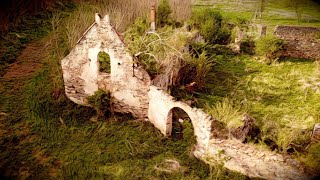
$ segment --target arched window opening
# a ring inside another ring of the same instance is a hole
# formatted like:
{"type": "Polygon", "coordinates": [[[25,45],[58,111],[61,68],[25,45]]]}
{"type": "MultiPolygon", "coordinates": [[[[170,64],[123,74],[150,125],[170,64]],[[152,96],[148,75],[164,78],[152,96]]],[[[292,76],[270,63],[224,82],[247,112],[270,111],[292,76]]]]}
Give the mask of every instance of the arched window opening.
{"type": "Polygon", "coordinates": [[[108,54],[105,52],[102,51],[98,53],[99,67],[99,71],[102,72],[110,74],[111,72],[110,58],[109,54],[108,54]]]}

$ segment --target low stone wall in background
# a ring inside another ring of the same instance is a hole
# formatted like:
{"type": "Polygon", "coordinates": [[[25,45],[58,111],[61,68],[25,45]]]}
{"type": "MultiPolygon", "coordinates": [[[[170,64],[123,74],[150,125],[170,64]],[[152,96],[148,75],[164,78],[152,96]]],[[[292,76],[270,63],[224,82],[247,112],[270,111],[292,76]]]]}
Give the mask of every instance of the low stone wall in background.
{"type": "Polygon", "coordinates": [[[286,44],[286,51],[284,52],[284,56],[312,59],[316,60],[320,60],[320,27],[311,27],[291,26],[277,26],[275,29],[274,34],[284,40],[285,40],[286,44]]]}

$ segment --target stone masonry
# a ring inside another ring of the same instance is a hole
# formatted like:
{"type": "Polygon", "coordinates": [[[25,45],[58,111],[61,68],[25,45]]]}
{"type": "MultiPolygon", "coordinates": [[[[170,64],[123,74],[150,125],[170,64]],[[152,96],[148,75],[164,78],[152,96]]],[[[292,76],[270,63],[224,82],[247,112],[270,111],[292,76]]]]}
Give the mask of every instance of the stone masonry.
{"type": "Polygon", "coordinates": [[[153,123],[155,127],[159,129],[164,135],[170,136],[172,129],[172,108],[180,108],[186,112],[190,118],[192,123],[197,140],[197,147],[199,151],[204,151],[208,149],[208,145],[210,136],[212,118],[201,110],[196,108],[191,107],[185,103],[179,101],[175,101],[174,98],[155,86],[151,86],[148,94],[149,96],[149,102],[148,117],[151,123],[153,123]]]}
{"type": "Polygon", "coordinates": [[[288,26],[277,26],[275,29],[274,34],[281,38],[285,40],[286,44],[286,50],[284,54],[286,56],[301,58],[306,58],[310,59],[319,60],[320,58],[320,28],[318,27],[310,27],[288,26]]]}
{"type": "Polygon", "coordinates": [[[135,118],[148,120],[166,136],[170,136],[172,131],[172,112],[173,108],[179,108],[185,111],[190,118],[192,123],[197,141],[194,152],[194,155],[210,164],[215,164],[217,159],[221,160],[226,168],[240,172],[250,177],[257,177],[269,179],[305,179],[307,176],[299,163],[291,159],[267,150],[261,150],[252,145],[243,144],[239,141],[235,140],[225,139],[221,140],[213,137],[211,131],[211,126],[214,119],[200,109],[190,107],[185,103],[176,100],[164,91],[155,86],[151,85],[150,75],[142,68],[133,66],[134,62],[132,56],[126,51],[126,47],[110,24],[108,15],[102,19],[96,14],[95,22],[90,27],[79,41],[73,50],[61,61],[66,95],[70,99],[75,103],[88,106],[87,97],[92,95],[99,89],[110,91],[112,98],[112,104],[115,111],[125,113],[131,113],[135,118]],[[101,50],[110,55],[111,74],[99,72],[99,67],[98,54],[101,50]]]}
{"type": "Polygon", "coordinates": [[[147,94],[149,90],[150,78],[146,71],[140,68],[135,68],[133,71],[133,59],[131,55],[126,52],[126,47],[110,24],[108,15],[101,19],[96,13],[96,22],[87,30],[85,35],[81,38],[75,48],[71,51],[69,55],[64,58],[61,63],[64,77],[66,96],[76,103],[83,105],[88,105],[86,98],[94,94],[99,89],[111,91],[115,111],[126,113],[131,113],[134,117],[142,119],[147,118],[148,100],[147,94]],[[110,74],[99,72],[98,52],[103,51],[110,56],[111,72],[110,74]]]}

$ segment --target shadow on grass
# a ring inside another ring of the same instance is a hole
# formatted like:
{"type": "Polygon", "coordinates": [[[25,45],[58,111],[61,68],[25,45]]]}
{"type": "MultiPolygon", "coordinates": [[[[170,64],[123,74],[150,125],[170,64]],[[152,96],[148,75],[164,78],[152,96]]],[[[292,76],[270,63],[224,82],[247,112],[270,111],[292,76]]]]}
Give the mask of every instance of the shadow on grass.
{"type": "Polygon", "coordinates": [[[303,62],[314,62],[315,60],[303,58],[288,57],[280,57],[278,61],[281,62],[290,62],[294,63],[303,62]]]}
{"type": "Polygon", "coordinates": [[[201,93],[197,96],[198,100],[197,106],[203,107],[201,106],[205,103],[213,104],[216,102],[220,100],[224,97],[228,96],[237,89],[238,89],[242,82],[241,83],[241,78],[249,73],[251,73],[246,71],[246,65],[243,61],[243,59],[232,55],[218,55],[216,58],[216,64],[213,68],[213,69],[215,76],[214,81],[210,83],[212,84],[209,88],[208,92],[202,93],[201,93]]]}

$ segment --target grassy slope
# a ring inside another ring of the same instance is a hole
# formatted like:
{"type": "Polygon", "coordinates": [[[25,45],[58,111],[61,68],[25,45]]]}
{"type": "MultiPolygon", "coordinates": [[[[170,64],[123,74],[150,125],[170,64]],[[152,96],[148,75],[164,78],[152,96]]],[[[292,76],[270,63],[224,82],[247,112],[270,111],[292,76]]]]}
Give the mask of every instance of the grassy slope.
{"type": "MultiPolygon", "coordinates": [[[[310,60],[287,58],[278,63],[269,65],[257,62],[255,57],[246,55],[234,56],[224,56],[220,55],[216,57],[217,64],[214,68],[216,73],[216,86],[210,94],[202,94],[198,100],[198,106],[207,108],[209,113],[213,108],[216,109],[221,108],[220,104],[225,104],[231,103],[231,111],[237,112],[240,111],[236,116],[246,112],[255,118],[262,132],[262,139],[266,144],[282,152],[295,152],[299,159],[315,167],[319,168],[319,165],[314,166],[320,161],[319,148],[319,144],[314,145],[309,149],[305,147],[310,141],[310,134],[315,123],[320,123],[319,109],[320,105],[319,92],[319,66],[314,61],[310,60]],[[313,156],[306,160],[302,158],[307,152],[313,156]]],[[[294,16],[293,9],[287,6],[280,1],[272,1],[270,0],[263,15],[262,23],[268,24],[270,34],[273,26],[280,24],[293,25],[297,25],[297,21],[294,16]]],[[[245,1],[241,6],[235,1],[214,1],[213,7],[215,8],[232,21],[239,17],[251,19],[254,12],[254,1],[245,1]]],[[[304,9],[304,18],[301,25],[320,26],[320,20],[319,5],[310,1],[305,4],[304,9]]],[[[212,1],[197,1],[198,4],[212,2],[212,1]]],[[[224,119],[228,118],[228,112],[226,115],[219,117],[224,119]]],[[[230,113],[230,118],[236,118],[231,116],[235,113],[230,113]]],[[[195,7],[200,9],[203,5],[195,7]]],[[[230,106],[224,105],[225,109],[230,106]]]]}
{"type": "MultiPolygon", "coordinates": [[[[319,170],[319,165],[315,165],[320,161],[319,147],[319,143],[314,145],[309,149],[305,147],[310,143],[310,135],[313,128],[314,124],[320,122],[319,111],[320,104],[319,101],[319,65],[315,62],[311,60],[287,58],[277,63],[269,65],[258,62],[256,57],[247,55],[231,56],[223,56],[219,55],[215,58],[217,63],[214,69],[216,73],[216,86],[210,94],[201,94],[198,100],[198,105],[205,108],[208,112],[222,119],[241,120],[243,113],[247,113],[255,118],[262,132],[261,137],[262,141],[259,144],[268,146],[281,152],[294,152],[299,159],[319,170]],[[216,109],[225,112],[225,115],[216,113],[216,109]],[[307,160],[303,158],[306,153],[309,157],[307,160]]],[[[270,35],[274,26],[279,24],[292,25],[298,25],[293,9],[285,4],[281,1],[272,1],[270,0],[266,7],[262,21],[257,21],[268,25],[270,35]]],[[[246,1],[241,5],[237,3],[239,1],[214,1],[211,6],[219,11],[230,20],[234,21],[239,17],[252,19],[255,6],[254,1],[246,1]]],[[[301,25],[308,26],[320,26],[320,20],[319,5],[310,1],[303,6],[304,10],[304,16],[301,25]]],[[[204,2],[204,1],[198,1],[198,5],[204,2]]],[[[203,8],[200,5],[195,8],[203,8]]],[[[212,1],[205,1],[207,3],[212,1]]]]}
{"type": "Polygon", "coordinates": [[[249,56],[232,57],[234,58],[226,57],[221,59],[215,68],[217,75],[216,86],[210,94],[203,95],[199,100],[200,104],[210,103],[213,106],[217,102],[227,98],[242,108],[242,112],[247,112],[255,118],[263,132],[263,139],[270,138],[273,140],[285,151],[290,148],[289,143],[303,144],[308,143],[309,133],[315,123],[320,121],[318,113],[320,105],[319,92],[317,85],[314,84],[309,87],[304,87],[310,78],[315,78],[318,83],[320,80],[315,65],[313,61],[308,61],[289,59],[286,61],[270,65],[263,64],[258,62],[249,56]]]}
{"type": "MultiPolygon", "coordinates": [[[[1,78],[0,95],[0,122],[0,143],[1,147],[0,158],[1,174],[12,176],[39,178],[57,177],[62,178],[84,178],[88,177],[107,178],[132,178],[137,179],[141,177],[154,178],[187,179],[208,178],[212,175],[215,176],[216,171],[210,171],[209,167],[189,156],[186,140],[177,142],[163,137],[159,132],[148,123],[128,121],[122,122],[117,121],[92,123],[88,120],[95,114],[93,110],[75,105],[64,96],[59,61],[67,54],[72,43],[68,42],[63,29],[58,29],[59,25],[65,28],[63,22],[70,24],[80,20],[75,18],[87,11],[70,8],[72,10],[57,12],[50,21],[53,27],[46,27],[49,29],[47,41],[50,45],[50,56],[42,61],[43,67],[39,72],[21,79],[12,79],[8,80],[1,78]],[[169,158],[178,160],[185,170],[171,174],[158,171],[154,167],[169,158]]],[[[266,120],[277,123],[283,122],[283,109],[289,114],[300,120],[311,115],[316,122],[320,120],[316,114],[317,110],[318,96],[310,89],[302,90],[298,80],[313,75],[314,69],[313,63],[309,61],[301,62],[293,62],[287,61],[270,67],[256,62],[250,57],[243,56],[230,58],[222,57],[218,58],[219,65],[215,66],[217,74],[216,88],[211,95],[205,95],[212,105],[224,97],[228,97],[237,102],[246,102],[243,108],[255,117],[262,126],[266,120]],[[286,73],[283,69],[287,69],[291,73],[286,73]],[[281,83],[289,78],[288,83],[281,83]],[[279,99],[283,101],[279,107],[279,99]],[[304,111],[297,111],[300,107],[304,111]],[[302,102],[306,104],[301,106],[302,102]]],[[[225,171],[220,178],[246,178],[240,175],[225,171]]],[[[36,30],[33,40],[43,36],[38,36],[36,30]]]]}
{"type": "MultiPolygon", "coordinates": [[[[0,175],[23,178],[42,179],[54,178],[63,179],[86,179],[90,178],[101,179],[136,179],[143,178],[152,179],[156,178],[167,179],[198,179],[214,177],[219,170],[219,178],[232,177],[245,180],[244,176],[224,170],[213,169],[191,156],[189,138],[179,141],[163,137],[161,133],[150,124],[146,122],[137,122],[115,117],[104,122],[92,122],[88,120],[96,114],[93,109],[76,105],[65,97],[59,61],[68,53],[72,44],[68,36],[72,35],[69,30],[84,28],[94,20],[89,18],[95,10],[94,6],[81,5],[71,6],[56,12],[47,20],[51,23],[46,24],[47,33],[43,35],[41,30],[32,32],[30,40],[44,42],[48,48],[40,50],[36,49],[37,53],[50,53],[45,59],[38,58],[36,63],[41,64],[35,73],[29,73],[19,77],[14,76],[10,78],[0,77],[0,98],[0,175]],[[173,159],[178,161],[182,167],[177,172],[169,173],[154,168],[156,167],[163,168],[165,159],[173,159]],[[77,22],[84,22],[78,27],[77,22]]],[[[21,45],[13,43],[9,45],[19,49],[21,45]]],[[[15,69],[6,69],[7,73],[11,71],[20,71],[19,67],[15,69]]],[[[21,56],[22,62],[15,62],[24,64],[26,59],[21,56]]],[[[30,54],[35,53],[34,51],[26,52],[22,53],[30,54]]]]}
{"type": "MultiPolygon", "coordinates": [[[[292,25],[313,26],[320,27],[320,5],[310,0],[305,1],[301,6],[302,18],[301,22],[299,25],[296,16],[294,8],[288,5],[285,0],[269,0],[262,15],[262,20],[258,19],[254,22],[268,25],[268,32],[271,33],[276,25],[292,25]]],[[[207,6],[210,5],[214,8],[221,12],[223,16],[231,20],[231,21],[235,21],[238,17],[249,19],[253,19],[256,7],[256,0],[242,0],[243,3],[239,3],[239,1],[235,0],[226,0],[228,1],[220,0],[196,0],[195,7],[207,6]]]]}

